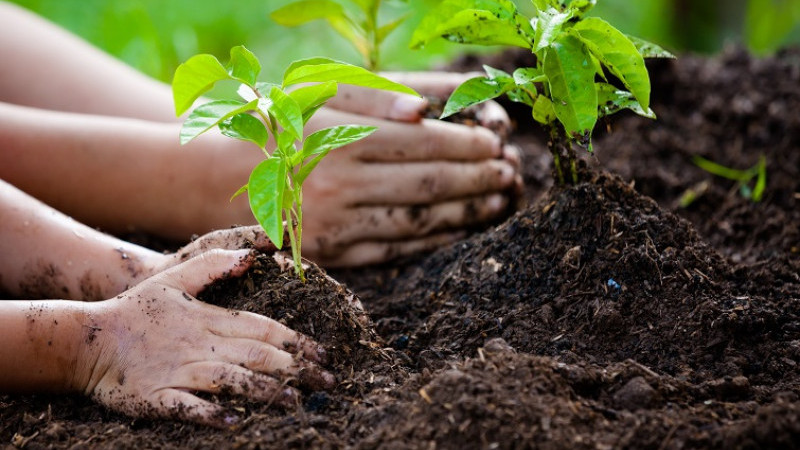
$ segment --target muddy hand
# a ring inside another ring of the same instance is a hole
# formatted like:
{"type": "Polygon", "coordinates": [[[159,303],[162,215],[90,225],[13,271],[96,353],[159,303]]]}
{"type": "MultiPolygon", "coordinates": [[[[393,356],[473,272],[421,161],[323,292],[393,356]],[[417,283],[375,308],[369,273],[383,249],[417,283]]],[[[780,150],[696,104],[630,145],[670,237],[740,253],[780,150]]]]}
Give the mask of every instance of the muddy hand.
{"type": "Polygon", "coordinates": [[[212,250],[156,275],[111,300],[97,303],[86,341],[86,352],[78,366],[79,376],[87,380],[85,392],[111,409],[137,417],[155,417],[186,420],[221,427],[237,423],[239,417],[221,406],[198,397],[191,392],[223,393],[246,396],[253,400],[285,405],[295,404],[298,392],[281,382],[280,377],[295,377],[315,389],[332,387],[335,378],[314,364],[324,357],[324,351],[313,341],[268,318],[251,313],[228,310],[203,303],[194,297],[204,286],[221,277],[241,274],[253,263],[249,250],[212,250]]]}

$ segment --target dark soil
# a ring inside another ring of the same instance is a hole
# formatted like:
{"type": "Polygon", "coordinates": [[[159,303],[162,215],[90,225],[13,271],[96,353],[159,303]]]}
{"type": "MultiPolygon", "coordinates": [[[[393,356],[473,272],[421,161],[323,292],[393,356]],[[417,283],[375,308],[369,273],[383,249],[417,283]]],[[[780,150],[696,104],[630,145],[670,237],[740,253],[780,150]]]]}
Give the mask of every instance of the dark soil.
{"type": "MultiPolygon", "coordinates": [[[[567,449],[800,448],[800,113],[800,50],[788,51],[763,61],[733,49],[716,59],[691,58],[653,63],[655,122],[628,115],[616,116],[596,138],[596,156],[587,158],[586,182],[571,188],[550,187],[549,161],[534,130],[527,128],[529,112],[510,107],[520,129],[512,138],[524,150],[528,206],[500,225],[433,254],[385,266],[332,273],[358,294],[372,322],[352,305],[349,292],[314,268],[303,286],[267,257],[242,280],[215,285],[202,296],[207,302],[264,313],[325,343],[339,384],[330,392],[304,392],[303,403],[284,411],[232,398],[218,399],[248,417],[239,428],[219,431],[178,423],[129,419],[109,412],[80,397],[0,396],[0,443],[30,448],[67,447],[167,448],[171,447],[436,448],[562,448],[567,449]],[[767,158],[769,179],[764,200],[755,204],[738,194],[735,183],[706,174],[690,161],[696,154],[740,170],[754,165],[762,153],[767,158]],[[686,208],[678,202],[690,188],[701,195],[686,208]]],[[[479,61],[466,58],[459,67],[472,69],[480,61],[501,68],[530,63],[524,54],[511,53],[479,61]]]]}

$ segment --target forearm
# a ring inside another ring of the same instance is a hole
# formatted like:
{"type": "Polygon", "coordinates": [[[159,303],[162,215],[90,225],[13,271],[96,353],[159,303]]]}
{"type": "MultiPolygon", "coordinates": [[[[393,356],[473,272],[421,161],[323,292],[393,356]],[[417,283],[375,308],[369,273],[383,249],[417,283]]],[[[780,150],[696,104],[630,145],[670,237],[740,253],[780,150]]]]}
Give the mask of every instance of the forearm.
{"type": "MultiPolygon", "coordinates": [[[[227,199],[245,182],[247,178],[226,176],[231,170],[244,175],[259,159],[259,152],[214,135],[205,136],[186,146],[180,146],[178,141],[179,125],[128,119],[54,112],[0,103],[0,177],[39,199],[87,224],[112,232],[122,232],[134,229],[186,241],[192,234],[210,231],[205,218],[247,209],[232,208],[227,199]]],[[[248,216],[226,218],[227,225],[248,223],[248,216]]]]}
{"type": "Polygon", "coordinates": [[[0,1],[0,61],[5,61],[0,67],[0,101],[40,108],[72,112],[109,115],[159,121],[176,122],[169,86],[149,78],[90,45],[81,39],[19,7],[0,1]]]}
{"type": "Polygon", "coordinates": [[[0,289],[20,298],[63,298],[87,300],[97,300],[114,296],[149,275],[150,262],[159,257],[159,253],[106,235],[84,225],[47,206],[0,180],[0,275],[0,289]]]}
{"type": "Polygon", "coordinates": [[[93,328],[89,304],[60,300],[39,301],[0,301],[0,339],[3,343],[0,347],[0,392],[65,392],[78,391],[89,382],[80,378],[89,372],[79,368],[78,364],[86,364],[89,355],[85,351],[91,347],[94,335],[98,330],[93,328]]]}

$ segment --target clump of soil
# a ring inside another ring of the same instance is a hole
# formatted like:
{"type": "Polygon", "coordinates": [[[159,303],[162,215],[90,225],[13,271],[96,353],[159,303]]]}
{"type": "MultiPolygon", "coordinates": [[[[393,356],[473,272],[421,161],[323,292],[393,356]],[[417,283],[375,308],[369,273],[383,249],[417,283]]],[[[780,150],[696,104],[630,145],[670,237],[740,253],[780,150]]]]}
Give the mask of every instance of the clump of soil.
{"type": "MultiPolygon", "coordinates": [[[[327,344],[339,385],[329,392],[305,391],[303,403],[284,411],[229,398],[217,398],[247,414],[240,428],[218,431],[178,423],[135,420],[112,414],[80,397],[0,396],[0,441],[22,447],[132,447],[487,448],[791,448],[800,446],[800,263],[798,229],[800,121],[794,112],[800,108],[800,51],[788,51],[761,61],[735,50],[715,59],[688,58],[651,64],[656,94],[652,106],[660,118],[656,123],[625,114],[613,119],[596,140],[597,160],[588,157],[589,165],[610,168],[616,175],[595,169],[584,176],[589,181],[573,187],[550,187],[549,161],[537,132],[522,126],[512,140],[523,147],[529,206],[501,225],[431,254],[385,266],[333,273],[359,295],[372,322],[351,304],[351,293],[312,267],[308,285],[300,284],[269,257],[241,279],[225,281],[202,294],[206,302],[264,313],[327,344]],[[709,176],[690,162],[694,153],[735,168],[749,168],[763,152],[768,158],[769,178],[765,201],[755,204],[737,194],[732,183],[709,176]],[[708,186],[689,208],[678,207],[676,199],[703,181],[708,186]]],[[[528,64],[523,53],[507,53],[488,63],[497,67],[528,64]]],[[[521,125],[529,120],[529,110],[514,116],[521,125]]]]}

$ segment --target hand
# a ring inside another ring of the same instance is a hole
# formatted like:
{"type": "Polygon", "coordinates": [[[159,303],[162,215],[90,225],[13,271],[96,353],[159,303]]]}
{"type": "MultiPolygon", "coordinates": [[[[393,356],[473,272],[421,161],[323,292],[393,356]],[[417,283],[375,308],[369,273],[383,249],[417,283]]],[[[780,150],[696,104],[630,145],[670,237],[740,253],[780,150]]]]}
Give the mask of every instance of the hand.
{"type": "MultiPolygon", "coordinates": [[[[425,100],[406,95],[341,85],[339,94],[310,122],[313,129],[344,123],[375,125],[379,130],[368,138],[332,152],[317,168],[304,186],[305,204],[304,252],[307,256],[328,267],[351,266],[382,262],[400,256],[431,249],[463,238],[463,228],[493,220],[507,210],[510,196],[522,191],[519,154],[515,147],[503,145],[503,137],[510,128],[506,112],[495,102],[487,102],[478,112],[479,121],[498,131],[494,133],[483,127],[471,127],[421,118],[427,104],[425,100]]],[[[386,74],[423,92],[445,97],[459,84],[474,75],[441,73],[386,74]]]]}
{"type": "Polygon", "coordinates": [[[86,380],[84,392],[113,410],[137,417],[157,417],[186,420],[219,427],[235,424],[239,417],[219,405],[198,397],[191,392],[225,393],[246,396],[254,400],[284,405],[296,404],[298,395],[296,390],[281,383],[278,379],[285,376],[296,377],[313,389],[330,388],[335,382],[334,377],[316,366],[325,352],[313,341],[268,318],[251,313],[232,311],[206,304],[193,297],[208,283],[228,275],[239,276],[252,264],[249,250],[213,250],[201,254],[150,278],[113,299],[92,304],[91,325],[86,340],[86,348],[77,366],[78,378],[86,380]]]}

